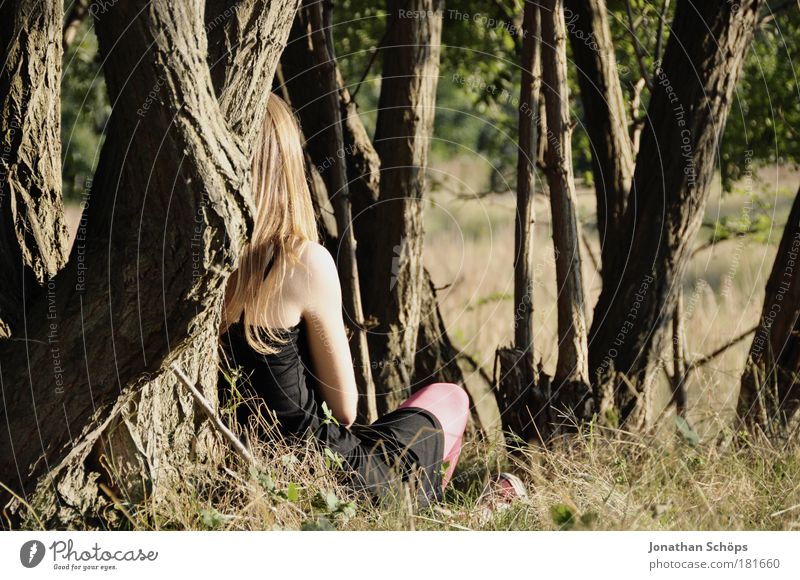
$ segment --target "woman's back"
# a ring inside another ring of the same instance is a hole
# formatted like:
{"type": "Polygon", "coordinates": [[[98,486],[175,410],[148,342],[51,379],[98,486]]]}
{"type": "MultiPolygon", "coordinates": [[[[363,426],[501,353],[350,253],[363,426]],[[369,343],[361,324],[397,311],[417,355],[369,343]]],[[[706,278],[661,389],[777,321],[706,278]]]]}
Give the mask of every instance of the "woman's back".
{"type": "MultiPolygon", "coordinates": [[[[317,242],[306,241],[297,243],[290,248],[292,257],[287,257],[288,250],[281,252],[265,266],[258,268],[260,286],[243,293],[242,299],[228,301],[223,317],[226,322],[239,321],[248,343],[263,353],[274,349],[282,338],[281,333],[300,326],[303,338],[301,342],[307,370],[313,369],[313,377],[320,395],[338,420],[345,425],[352,424],[356,416],[358,392],[342,313],[341,294],[336,266],[330,253],[317,242]]],[[[239,280],[234,280],[234,290],[239,280]]]]}

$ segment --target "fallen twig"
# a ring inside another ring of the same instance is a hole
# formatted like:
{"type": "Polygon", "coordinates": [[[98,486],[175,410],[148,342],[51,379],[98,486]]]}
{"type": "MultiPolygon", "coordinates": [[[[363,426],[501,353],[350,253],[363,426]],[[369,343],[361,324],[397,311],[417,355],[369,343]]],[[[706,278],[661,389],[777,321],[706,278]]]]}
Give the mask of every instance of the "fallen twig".
{"type": "Polygon", "coordinates": [[[194,385],[182,370],[178,367],[177,363],[172,363],[171,368],[178,378],[190,392],[200,407],[211,421],[213,426],[230,442],[236,452],[254,466],[257,462],[251,453],[236,436],[222,421],[217,415],[209,402],[194,385]]]}

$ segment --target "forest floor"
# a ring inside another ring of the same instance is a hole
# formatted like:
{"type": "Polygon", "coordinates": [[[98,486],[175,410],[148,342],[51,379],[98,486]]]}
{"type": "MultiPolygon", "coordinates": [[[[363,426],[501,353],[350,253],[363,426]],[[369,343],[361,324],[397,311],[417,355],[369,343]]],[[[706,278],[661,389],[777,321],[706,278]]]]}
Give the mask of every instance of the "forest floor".
{"type": "Polygon", "coordinates": [[[260,468],[253,470],[231,454],[226,467],[189,478],[156,508],[131,506],[120,523],[123,528],[144,529],[298,530],[303,529],[382,530],[791,530],[800,529],[800,455],[797,448],[778,449],[768,443],[750,441],[734,433],[724,433],[712,442],[695,444],[677,437],[664,439],[607,431],[594,431],[590,427],[551,448],[528,447],[513,455],[508,448],[477,440],[467,440],[453,478],[446,490],[444,502],[418,510],[410,503],[411,489],[396,484],[379,505],[357,498],[335,484],[325,456],[311,447],[295,448],[273,442],[256,445],[260,468]],[[492,512],[476,504],[489,473],[510,470],[523,480],[528,496],[492,512]]]}

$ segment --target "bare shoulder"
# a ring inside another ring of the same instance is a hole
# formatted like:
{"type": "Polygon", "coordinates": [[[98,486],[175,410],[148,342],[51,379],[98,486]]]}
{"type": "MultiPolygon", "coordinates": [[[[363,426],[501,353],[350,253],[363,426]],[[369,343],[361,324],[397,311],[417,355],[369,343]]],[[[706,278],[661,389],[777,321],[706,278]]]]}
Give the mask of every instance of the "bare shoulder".
{"type": "Polygon", "coordinates": [[[336,266],[333,257],[330,253],[322,244],[312,241],[305,241],[299,251],[299,258],[301,263],[310,274],[318,273],[323,275],[332,273],[336,275],[336,266]]]}
{"type": "Polygon", "coordinates": [[[309,299],[308,305],[313,307],[320,299],[326,298],[326,302],[340,294],[339,278],[334,258],[326,248],[317,242],[306,241],[299,251],[299,262],[294,269],[293,278],[304,286],[303,292],[309,299]]]}

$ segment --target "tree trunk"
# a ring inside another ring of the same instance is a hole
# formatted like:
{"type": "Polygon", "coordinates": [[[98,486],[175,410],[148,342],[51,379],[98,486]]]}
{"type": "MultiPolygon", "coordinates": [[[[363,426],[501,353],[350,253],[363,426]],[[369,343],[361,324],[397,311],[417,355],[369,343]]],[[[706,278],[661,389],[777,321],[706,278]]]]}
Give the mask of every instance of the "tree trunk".
{"type": "Polygon", "coordinates": [[[533,240],[534,208],[533,203],[538,136],[537,131],[537,114],[542,80],[541,75],[540,10],[537,4],[525,3],[523,21],[524,36],[522,45],[520,103],[518,114],[519,148],[517,159],[517,209],[515,220],[514,293],[514,314],[515,348],[527,353],[532,368],[533,364],[533,294],[534,290],[533,269],[533,240]]]}
{"type": "Polygon", "coordinates": [[[619,249],[615,239],[621,225],[634,167],[633,151],[628,132],[628,121],[623,94],[619,79],[605,0],[565,0],[566,25],[577,70],[585,125],[591,145],[593,174],[597,204],[597,220],[601,251],[601,269],[604,285],[614,286],[616,280],[606,276],[605,265],[619,249]]]}
{"type": "Polygon", "coordinates": [[[675,402],[676,412],[678,416],[686,419],[686,408],[687,400],[686,383],[688,379],[688,368],[687,363],[683,307],[683,291],[679,289],[675,311],[673,315],[672,327],[673,361],[672,387],[673,391],[672,398],[675,402]]]}
{"type": "Polygon", "coordinates": [[[741,389],[738,401],[738,415],[748,428],[759,428],[772,438],[788,435],[800,420],[800,339],[800,276],[796,275],[800,250],[800,191],[798,191],[780,242],[773,267],[767,282],[760,323],[755,333],[741,382],[741,389]]]}
{"type": "MultiPolygon", "coordinates": [[[[514,280],[514,346],[509,348],[501,348],[496,352],[495,375],[495,396],[501,415],[503,429],[526,439],[534,431],[532,417],[543,417],[534,406],[533,390],[537,387],[537,374],[534,366],[533,301],[534,291],[533,268],[533,227],[534,221],[533,204],[535,169],[538,150],[538,110],[541,85],[541,18],[538,4],[530,2],[523,6],[523,39],[520,50],[521,73],[520,92],[520,104],[518,112],[519,147],[517,157],[517,192],[515,226],[514,280]]],[[[543,408],[549,404],[547,399],[543,404],[543,408]]]]}
{"type": "Polygon", "coordinates": [[[763,0],[748,0],[734,6],[724,0],[695,3],[685,0],[678,3],[662,66],[657,71],[633,181],[618,242],[619,251],[603,267],[612,285],[604,285],[596,308],[590,335],[590,371],[603,382],[622,372],[636,385],[636,389],[627,388],[625,381],[613,381],[621,420],[635,425],[649,422],[653,412],[645,403],[652,398],[658,362],[675,308],[676,292],[691,252],[691,245],[701,221],[713,174],[716,148],[733,100],[733,92],[755,29],[756,15],[763,0]]]}
{"type": "Polygon", "coordinates": [[[545,169],[550,193],[553,237],[556,263],[559,353],[553,383],[556,397],[560,398],[559,390],[564,388],[570,398],[574,391],[579,401],[588,395],[589,376],[588,369],[587,333],[576,206],[576,198],[572,166],[570,116],[567,80],[565,23],[562,0],[545,0],[542,5],[542,56],[547,128],[547,144],[545,154],[545,169]]]}
{"type": "Polygon", "coordinates": [[[378,372],[376,379],[379,412],[385,412],[396,402],[408,395],[412,380],[419,327],[421,323],[421,295],[424,281],[422,260],[423,242],[422,204],[429,142],[432,132],[438,79],[443,0],[389,0],[378,116],[374,144],[381,161],[380,198],[374,211],[375,241],[368,258],[371,284],[365,287],[365,310],[378,321],[370,336],[370,351],[378,372]],[[403,11],[421,15],[417,17],[405,17],[403,11]]]}
{"type": "MultiPolygon", "coordinates": [[[[369,220],[359,217],[377,201],[379,195],[380,161],[360,118],[356,104],[351,97],[336,62],[332,63],[338,93],[344,145],[338,149],[332,149],[326,135],[330,133],[332,113],[329,109],[326,94],[320,94],[319,88],[325,81],[325,73],[316,58],[309,20],[307,12],[314,3],[309,3],[309,7],[299,11],[292,26],[288,43],[281,57],[281,68],[283,82],[281,87],[300,119],[306,141],[305,146],[315,171],[325,183],[325,187],[333,193],[339,189],[332,181],[331,167],[344,159],[351,210],[354,217],[350,227],[354,230],[356,241],[371,239],[373,231],[368,228],[369,220]]],[[[361,257],[365,252],[356,245],[359,264],[365,263],[361,257]]]]}
{"type": "MultiPolygon", "coordinates": [[[[355,219],[352,226],[358,239],[372,240],[375,224],[369,219],[370,211],[377,202],[380,194],[380,159],[367,135],[356,106],[340,78],[340,90],[344,118],[345,154],[350,180],[350,192],[355,219]]],[[[432,382],[443,382],[464,383],[466,388],[470,390],[469,380],[465,382],[460,360],[460,351],[452,344],[439,308],[435,287],[427,270],[423,269],[424,279],[420,295],[421,307],[421,321],[418,335],[411,388],[412,392],[432,382]]],[[[365,243],[358,252],[359,262],[364,269],[370,258],[370,244],[365,243]]],[[[469,392],[474,398],[478,397],[477,387],[469,392]]],[[[489,423],[482,420],[481,425],[489,423]]]]}
{"type": "Polygon", "coordinates": [[[330,7],[315,1],[305,3],[295,19],[283,60],[285,70],[290,76],[286,84],[292,103],[300,109],[301,123],[307,135],[306,146],[313,161],[324,182],[334,209],[337,226],[337,241],[334,253],[341,282],[346,323],[350,331],[350,345],[359,392],[359,421],[370,423],[378,417],[364,319],[351,206],[346,165],[338,73],[333,54],[330,7]]]}
{"type": "Polygon", "coordinates": [[[53,294],[38,302],[28,321],[26,346],[4,345],[0,351],[3,385],[27,385],[5,394],[3,414],[10,427],[0,435],[0,478],[29,499],[44,520],[59,527],[93,520],[108,501],[99,491],[102,481],[125,501],[139,501],[145,494],[156,503],[167,490],[183,484],[196,468],[214,456],[215,442],[205,418],[168,368],[174,361],[191,377],[209,400],[216,401],[218,327],[224,288],[252,222],[249,189],[249,151],[260,129],[271,80],[297,2],[291,1],[209,2],[205,15],[197,4],[145,0],[115,4],[97,15],[96,25],[113,114],[68,266],[56,277],[53,294]]]}
{"type": "Polygon", "coordinates": [[[10,0],[0,4],[0,111],[0,231],[0,340],[21,331],[25,311],[39,289],[49,282],[66,261],[68,244],[61,194],[60,85],[62,61],[61,36],[63,9],[59,2],[35,0],[10,0]]]}
{"type": "Polygon", "coordinates": [[[332,21],[330,11],[332,7],[328,3],[323,14],[322,3],[314,2],[308,8],[309,19],[312,27],[312,41],[318,65],[323,76],[322,87],[330,117],[327,134],[329,141],[328,151],[335,157],[330,168],[330,183],[329,192],[336,216],[338,236],[338,250],[336,257],[343,290],[345,317],[351,333],[350,342],[360,395],[359,401],[359,416],[361,421],[370,423],[378,418],[376,403],[375,386],[372,377],[363,310],[358,266],[356,255],[356,241],[352,225],[352,215],[346,166],[341,154],[344,150],[341,109],[331,33],[332,21]]]}

